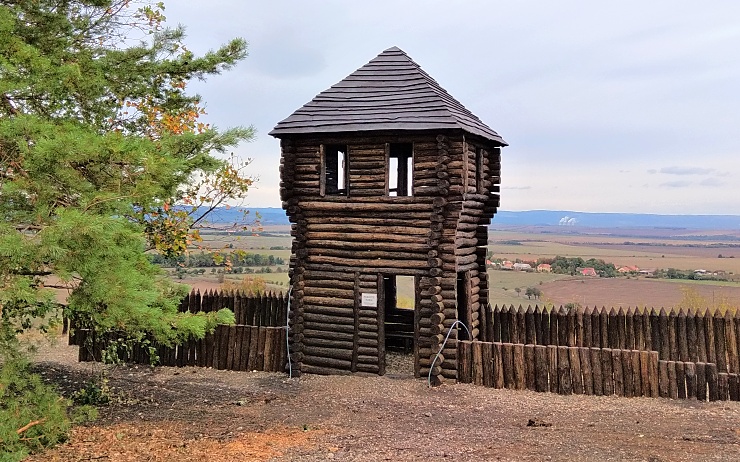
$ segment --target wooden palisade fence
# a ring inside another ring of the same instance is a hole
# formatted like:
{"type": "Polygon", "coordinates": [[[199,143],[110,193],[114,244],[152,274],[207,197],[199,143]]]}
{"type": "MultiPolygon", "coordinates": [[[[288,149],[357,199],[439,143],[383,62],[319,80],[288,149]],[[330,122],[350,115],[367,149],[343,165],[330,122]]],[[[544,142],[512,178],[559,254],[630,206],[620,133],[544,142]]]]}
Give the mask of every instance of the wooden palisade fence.
{"type": "Polygon", "coordinates": [[[699,400],[740,400],[740,373],[719,373],[715,363],[669,361],[659,360],[656,351],[623,350],[606,348],[531,345],[494,342],[460,341],[458,345],[458,381],[497,388],[505,388],[564,394],[613,395],[628,397],[663,397],[677,399],[695,398],[699,400]]]}
{"type": "Polygon", "coordinates": [[[539,307],[497,307],[488,312],[482,337],[493,342],[458,342],[458,381],[494,387],[581,394],[683,398],[696,398],[700,400],[740,400],[740,315],[675,311],[595,309],[546,310],[539,307]]]}
{"type": "Polygon", "coordinates": [[[549,346],[590,347],[626,350],[657,351],[660,360],[669,361],[715,363],[719,372],[740,373],[740,311],[736,315],[704,312],[700,314],[695,312],[655,310],[590,308],[568,310],[564,308],[546,310],[540,307],[496,307],[488,312],[481,340],[506,343],[516,343],[549,346]]]}
{"type": "MultiPolygon", "coordinates": [[[[170,347],[152,344],[159,358],[158,365],[169,366],[199,366],[230,370],[284,371],[287,358],[286,336],[287,298],[282,294],[268,294],[250,296],[237,292],[193,292],[181,302],[180,312],[211,312],[227,307],[235,313],[236,325],[220,325],[203,339],[190,341],[170,347]]],[[[70,344],[80,345],[79,361],[100,361],[104,349],[118,336],[114,333],[101,334],[84,329],[75,329],[73,325],[70,332],[70,344]]],[[[141,345],[134,345],[130,351],[118,352],[126,362],[150,364],[149,348],[141,345]]]]}

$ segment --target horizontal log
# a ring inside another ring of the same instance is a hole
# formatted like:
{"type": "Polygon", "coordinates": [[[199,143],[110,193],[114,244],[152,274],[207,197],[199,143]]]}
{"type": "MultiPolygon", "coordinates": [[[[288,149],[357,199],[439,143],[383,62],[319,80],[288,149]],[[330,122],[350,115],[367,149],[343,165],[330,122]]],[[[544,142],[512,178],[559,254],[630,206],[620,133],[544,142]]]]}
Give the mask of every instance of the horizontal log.
{"type": "Polygon", "coordinates": [[[428,225],[416,227],[410,226],[386,226],[374,225],[352,224],[328,224],[312,223],[309,227],[308,235],[315,238],[314,232],[323,232],[330,233],[328,238],[334,239],[363,240],[367,237],[377,236],[379,234],[395,234],[407,236],[428,236],[429,232],[428,225]],[[355,238],[359,236],[362,238],[355,238]]]}
{"type": "Polygon", "coordinates": [[[368,260],[360,258],[351,259],[333,256],[311,255],[307,257],[309,263],[324,264],[329,264],[346,267],[350,267],[362,270],[373,268],[387,268],[398,269],[402,268],[409,269],[426,269],[428,266],[426,259],[417,261],[409,259],[402,262],[392,259],[380,259],[382,258],[368,260]]]}
{"type": "Polygon", "coordinates": [[[410,226],[420,226],[424,223],[428,223],[430,219],[434,220],[430,209],[410,212],[406,211],[395,211],[395,207],[390,207],[386,205],[384,212],[375,212],[369,217],[369,212],[348,207],[343,211],[337,210],[320,211],[312,210],[303,210],[303,216],[311,223],[330,223],[331,219],[338,216],[358,218],[361,222],[363,221],[367,224],[371,224],[371,220],[375,220],[378,215],[384,216],[389,213],[389,209],[393,209],[392,216],[398,220],[402,220],[402,224],[410,226]]]}
{"type": "Polygon", "coordinates": [[[345,199],[341,201],[324,200],[320,201],[302,201],[300,205],[304,211],[316,211],[345,213],[358,212],[374,212],[387,213],[390,206],[394,212],[404,213],[405,212],[426,212],[430,211],[431,201],[415,200],[420,198],[387,197],[382,200],[371,201],[365,200],[358,202],[345,199]]]}
{"type": "Polygon", "coordinates": [[[372,348],[377,350],[379,343],[376,334],[375,338],[365,338],[359,337],[357,341],[357,343],[359,347],[363,347],[372,348]]]}
{"type": "Polygon", "coordinates": [[[351,361],[353,356],[352,349],[329,348],[312,346],[305,344],[303,351],[304,355],[304,362],[315,364],[314,360],[308,360],[308,358],[321,358],[342,360],[351,361]]]}
{"type": "Polygon", "coordinates": [[[360,340],[365,339],[369,341],[373,341],[378,342],[378,338],[377,327],[376,330],[369,331],[365,331],[361,329],[359,330],[357,334],[360,339],[360,340]]]}
{"type": "Polygon", "coordinates": [[[337,239],[320,239],[314,234],[314,238],[308,237],[312,240],[307,243],[307,248],[327,249],[358,250],[366,251],[375,250],[390,252],[398,251],[407,253],[414,252],[428,252],[429,247],[424,238],[406,239],[400,236],[392,235],[386,235],[382,238],[378,239],[374,239],[371,235],[364,236],[365,241],[345,241],[337,239]],[[396,241],[390,240],[396,237],[400,238],[396,241]]]}
{"type": "MultiPolygon", "coordinates": [[[[355,329],[353,324],[333,324],[321,321],[309,320],[305,320],[303,324],[305,330],[317,330],[327,332],[333,332],[354,333],[355,329]]],[[[364,334],[361,331],[360,335],[364,334]]]]}
{"type": "Polygon", "coordinates": [[[354,280],[346,281],[337,280],[330,277],[318,279],[315,276],[307,277],[304,272],[304,276],[302,281],[297,281],[293,288],[298,289],[303,289],[307,286],[317,289],[327,288],[328,289],[335,289],[354,290],[355,284],[354,280]]]}
{"type": "Polygon", "coordinates": [[[325,339],[350,342],[354,341],[354,333],[342,332],[335,332],[330,330],[326,330],[304,329],[303,334],[304,338],[325,339]]]}
{"type": "Polygon", "coordinates": [[[304,305],[314,305],[334,307],[354,308],[354,295],[352,295],[351,299],[340,299],[331,297],[309,296],[303,296],[301,300],[304,305]]]}
{"type": "Polygon", "coordinates": [[[379,368],[378,364],[371,364],[359,363],[356,365],[357,371],[362,372],[371,373],[375,374],[379,373],[379,368]]]}
{"type": "Polygon", "coordinates": [[[304,289],[304,304],[307,297],[332,297],[346,299],[353,299],[355,295],[354,290],[350,290],[342,289],[321,287],[305,286],[304,289]]]}
{"type": "Polygon", "coordinates": [[[326,367],[318,366],[311,364],[305,363],[301,365],[301,372],[305,373],[321,375],[348,375],[351,373],[348,369],[344,369],[332,367],[326,367]]]}
{"type": "MultiPolygon", "coordinates": [[[[331,280],[335,281],[339,280],[344,281],[349,281],[351,284],[354,280],[354,274],[350,272],[342,271],[327,271],[309,270],[304,271],[304,276],[306,279],[318,281],[319,280],[331,280]]],[[[377,276],[374,276],[376,280],[377,280],[377,276]]]]}
{"type": "Polygon", "coordinates": [[[377,346],[373,347],[366,347],[358,346],[358,355],[366,357],[368,357],[368,356],[373,358],[372,362],[377,362],[378,353],[378,349],[377,346]]]}
{"type": "Polygon", "coordinates": [[[343,341],[331,339],[308,337],[304,337],[303,342],[304,346],[317,347],[322,347],[336,349],[345,349],[351,351],[354,347],[354,342],[350,341],[343,341]]]}
{"type": "Polygon", "coordinates": [[[350,308],[330,307],[313,305],[304,305],[303,309],[304,313],[321,314],[327,315],[338,316],[345,318],[354,318],[354,310],[350,308]]]}

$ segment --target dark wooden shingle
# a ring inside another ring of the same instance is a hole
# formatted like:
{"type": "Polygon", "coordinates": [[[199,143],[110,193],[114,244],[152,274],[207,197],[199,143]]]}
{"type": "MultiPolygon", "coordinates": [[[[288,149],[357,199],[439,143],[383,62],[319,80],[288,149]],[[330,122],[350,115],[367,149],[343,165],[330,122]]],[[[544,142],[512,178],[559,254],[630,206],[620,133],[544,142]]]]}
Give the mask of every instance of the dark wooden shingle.
{"type": "Polygon", "coordinates": [[[506,146],[505,141],[493,130],[449,94],[400,49],[393,47],[385,51],[337,84],[319,94],[311,101],[277,124],[270,134],[279,138],[289,135],[298,134],[394,130],[408,131],[460,129],[506,146]]]}

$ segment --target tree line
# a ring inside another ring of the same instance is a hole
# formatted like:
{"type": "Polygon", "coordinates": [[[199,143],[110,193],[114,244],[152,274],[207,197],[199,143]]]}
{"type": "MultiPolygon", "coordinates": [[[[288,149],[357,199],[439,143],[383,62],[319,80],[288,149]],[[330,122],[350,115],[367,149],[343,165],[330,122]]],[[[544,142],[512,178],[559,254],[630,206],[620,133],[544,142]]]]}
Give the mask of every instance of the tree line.
{"type": "Polygon", "coordinates": [[[586,268],[593,268],[600,277],[617,277],[617,270],[614,264],[605,262],[604,260],[592,258],[585,260],[580,257],[567,257],[557,256],[553,259],[542,259],[538,260],[538,264],[547,263],[551,265],[551,269],[554,273],[574,275],[581,269],[586,268]]]}
{"type": "Polygon", "coordinates": [[[285,262],[283,258],[272,255],[266,255],[238,250],[226,253],[207,251],[170,257],[160,254],[153,254],[150,256],[152,263],[156,264],[163,267],[194,268],[223,267],[247,267],[270,266],[284,265],[285,262]]]}

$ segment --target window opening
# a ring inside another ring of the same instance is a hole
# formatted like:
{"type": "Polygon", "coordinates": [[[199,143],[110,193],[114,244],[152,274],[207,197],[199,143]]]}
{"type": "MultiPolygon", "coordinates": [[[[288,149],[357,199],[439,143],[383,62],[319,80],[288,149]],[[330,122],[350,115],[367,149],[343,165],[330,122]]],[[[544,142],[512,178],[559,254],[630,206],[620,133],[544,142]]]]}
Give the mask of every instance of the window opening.
{"type": "Polygon", "coordinates": [[[323,178],[324,194],[329,195],[348,195],[347,145],[326,145],[324,149],[324,159],[323,178]]]}
{"type": "Polygon", "coordinates": [[[413,189],[413,143],[390,143],[388,154],[388,182],[387,187],[389,196],[411,196],[413,189]]]}
{"type": "Polygon", "coordinates": [[[484,194],[485,190],[483,182],[484,178],[484,160],[487,154],[485,150],[481,148],[476,148],[476,187],[478,194],[484,194]]]}

